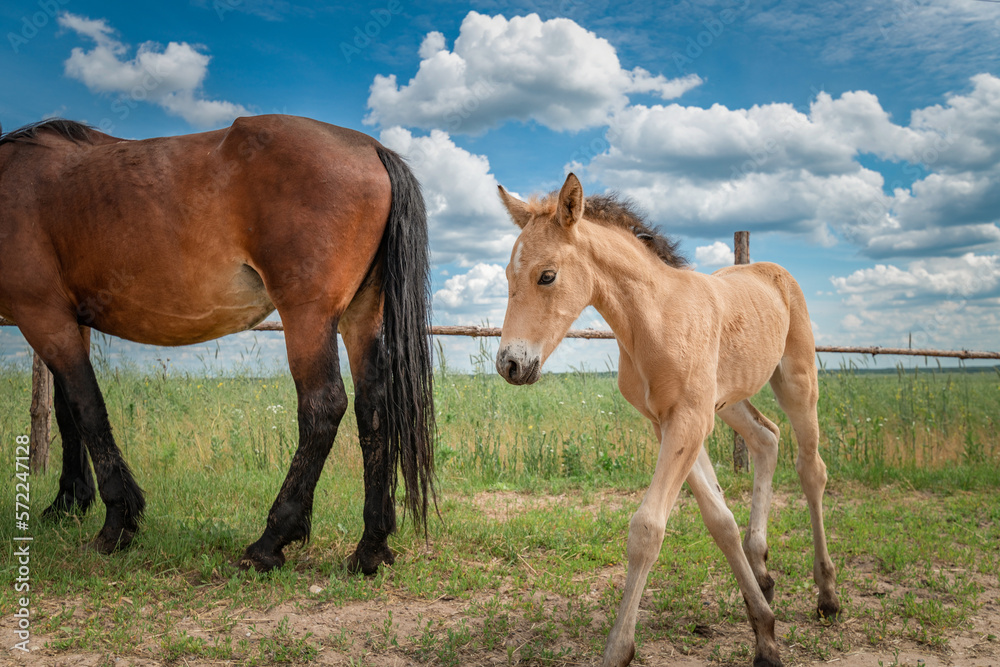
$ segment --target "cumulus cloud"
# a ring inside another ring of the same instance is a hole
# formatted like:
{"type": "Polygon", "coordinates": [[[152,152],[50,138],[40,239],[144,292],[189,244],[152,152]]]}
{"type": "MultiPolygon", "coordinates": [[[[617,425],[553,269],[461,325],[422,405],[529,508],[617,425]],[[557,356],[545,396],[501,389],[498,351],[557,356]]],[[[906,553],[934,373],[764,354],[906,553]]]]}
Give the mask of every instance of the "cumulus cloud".
{"type": "Polygon", "coordinates": [[[370,112],[364,122],[386,126],[396,125],[426,129],[447,129],[453,133],[477,133],[511,120],[534,121],[555,130],[576,130],[604,125],[612,115],[626,107],[631,93],[653,94],[663,99],[674,99],[702,82],[696,74],[672,80],[639,68],[624,70],[613,45],[565,17],[544,21],[536,14],[507,19],[503,16],[488,16],[472,11],[464,19],[452,51],[448,50],[443,33],[431,31],[418,49],[421,61],[417,74],[406,84],[399,84],[394,74],[375,76],[368,101],[370,112]]]}
{"type": "Polygon", "coordinates": [[[1000,328],[1000,255],[979,255],[968,253],[959,257],[947,257],[913,261],[903,267],[892,264],[880,264],[842,276],[830,277],[836,292],[843,296],[842,307],[849,312],[840,321],[841,331],[834,336],[842,344],[857,343],[941,348],[996,349],[996,333],[1000,328]]]}
{"type": "Polygon", "coordinates": [[[421,183],[428,210],[428,220],[433,260],[437,264],[456,263],[462,266],[472,266],[476,261],[499,262],[507,260],[517,234],[517,230],[499,200],[496,179],[490,171],[489,161],[485,156],[473,154],[456,145],[446,132],[434,130],[427,136],[415,136],[408,130],[396,126],[380,133],[380,142],[407,157],[414,172],[421,183]]]}
{"type": "Polygon", "coordinates": [[[717,241],[708,246],[700,246],[695,248],[695,259],[698,266],[715,267],[729,266],[735,264],[735,257],[734,252],[725,242],[717,241]]]}
{"type": "Polygon", "coordinates": [[[799,233],[829,245],[841,238],[856,245],[869,257],[916,256],[996,248],[1000,240],[1000,78],[984,73],[971,78],[972,90],[947,96],[946,103],[914,111],[907,126],[895,122],[870,92],[848,92],[836,98],[820,92],[806,113],[779,103],[734,110],[717,104],[706,109],[679,105],[627,106],[610,120],[605,150],[585,165],[574,165],[605,184],[630,195],[659,218],[669,222],[670,229],[702,237],[730,231],[735,224],[752,230],[778,230],[799,233]],[[858,159],[865,155],[902,163],[913,182],[886,183],[881,173],[865,168],[858,159]]]}
{"type": "Polygon", "coordinates": [[[905,270],[890,264],[878,264],[873,267],[856,271],[848,276],[830,278],[838,293],[850,295],[872,295],[883,301],[906,299],[910,300],[931,296],[944,296],[968,298],[989,297],[998,295],[1000,288],[1000,255],[979,255],[968,253],[960,257],[952,258],[945,257],[911,262],[905,270]]]}
{"type": "Polygon", "coordinates": [[[148,101],[196,126],[209,127],[229,123],[238,116],[251,113],[244,107],[232,102],[202,98],[201,90],[207,74],[210,57],[188,43],[171,42],[165,47],[148,42],[139,47],[134,57],[128,58],[129,47],[115,38],[115,30],[102,19],[96,20],[64,12],[58,19],[59,25],[95,42],[93,49],[74,48],[65,63],[65,75],[82,82],[93,92],[118,94],[129,97],[133,102],[148,101]]]}
{"type": "Polygon", "coordinates": [[[433,298],[435,309],[453,313],[459,315],[459,320],[467,320],[465,309],[471,306],[475,308],[476,322],[456,321],[460,324],[477,324],[484,316],[499,322],[497,314],[501,316],[507,300],[507,283],[503,267],[497,264],[477,263],[466,273],[453,276],[446,281],[444,287],[435,292],[433,298]]]}

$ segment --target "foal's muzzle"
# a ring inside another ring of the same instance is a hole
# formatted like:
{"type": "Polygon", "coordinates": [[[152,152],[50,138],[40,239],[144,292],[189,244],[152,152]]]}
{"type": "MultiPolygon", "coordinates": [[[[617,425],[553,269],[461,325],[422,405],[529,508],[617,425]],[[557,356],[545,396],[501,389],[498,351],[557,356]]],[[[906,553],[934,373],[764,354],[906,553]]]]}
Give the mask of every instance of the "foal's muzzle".
{"type": "Polygon", "coordinates": [[[532,384],[540,378],[541,361],[539,356],[527,353],[522,345],[507,345],[498,351],[496,362],[497,371],[505,380],[514,385],[532,384]]]}

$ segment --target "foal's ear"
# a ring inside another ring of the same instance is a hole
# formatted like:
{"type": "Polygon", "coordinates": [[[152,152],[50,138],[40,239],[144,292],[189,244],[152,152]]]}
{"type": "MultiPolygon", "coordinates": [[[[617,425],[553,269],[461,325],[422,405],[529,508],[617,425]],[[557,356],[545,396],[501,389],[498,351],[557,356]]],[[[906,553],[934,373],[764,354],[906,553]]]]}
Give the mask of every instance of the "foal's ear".
{"type": "Polygon", "coordinates": [[[502,186],[498,185],[500,199],[507,210],[513,221],[517,226],[523,229],[530,220],[530,214],[528,205],[524,202],[510,195],[502,186]]]}
{"type": "Polygon", "coordinates": [[[584,212],[584,195],[582,186],[575,174],[570,173],[560,191],[557,206],[557,219],[564,227],[568,228],[580,221],[584,212]]]}

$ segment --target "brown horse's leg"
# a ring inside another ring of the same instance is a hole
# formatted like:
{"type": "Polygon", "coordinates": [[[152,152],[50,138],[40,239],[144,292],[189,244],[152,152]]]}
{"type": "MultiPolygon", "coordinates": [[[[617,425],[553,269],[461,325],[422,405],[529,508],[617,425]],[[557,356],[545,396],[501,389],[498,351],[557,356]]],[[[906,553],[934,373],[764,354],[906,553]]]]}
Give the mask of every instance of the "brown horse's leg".
{"type": "Polygon", "coordinates": [[[340,329],[348,352],[355,388],[355,410],[364,465],[365,500],[364,509],[364,533],[355,551],[344,563],[350,571],[360,571],[367,575],[374,574],[381,564],[394,564],[394,555],[387,543],[387,538],[396,529],[396,516],[392,493],[392,478],[396,465],[394,457],[390,456],[388,432],[384,410],[389,372],[386,346],[380,337],[381,315],[378,290],[370,287],[357,296],[341,321],[340,329]]]}
{"type": "Polygon", "coordinates": [[[290,368],[298,396],[299,443],[284,482],[270,510],[263,535],[247,548],[238,565],[244,569],[252,568],[263,573],[284,564],[283,548],[290,542],[309,539],[314,490],[348,404],[346,393],[340,373],[336,334],[336,319],[320,313],[282,312],[290,368]]]}
{"type": "MultiPolygon", "coordinates": [[[[136,483],[113,438],[105,404],[89,358],[89,351],[72,314],[33,311],[24,313],[22,332],[52,372],[57,393],[63,399],[62,418],[57,415],[61,427],[70,422],[75,425],[76,435],[86,446],[93,461],[100,495],[106,506],[106,517],[104,525],[90,546],[104,554],[128,546],[135,535],[145,507],[142,491],[136,483]]],[[[70,464],[80,463],[80,469],[85,465],[85,459],[74,457],[70,464]]],[[[74,429],[68,429],[72,440],[74,429]]]]}
{"type": "MultiPolygon", "coordinates": [[[[54,392],[54,403],[56,418],[62,441],[62,467],[58,492],[54,501],[43,513],[43,517],[57,517],[71,512],[83,514],[88,510],[96,494],[95,484],[91,472],[85,445],[72,415],[68,399],[64,396],[61,386],[57,385],[54,392]]],[[[85,348],[89,349],[90,331],[89,327],[80,327],[85,348]]]]}

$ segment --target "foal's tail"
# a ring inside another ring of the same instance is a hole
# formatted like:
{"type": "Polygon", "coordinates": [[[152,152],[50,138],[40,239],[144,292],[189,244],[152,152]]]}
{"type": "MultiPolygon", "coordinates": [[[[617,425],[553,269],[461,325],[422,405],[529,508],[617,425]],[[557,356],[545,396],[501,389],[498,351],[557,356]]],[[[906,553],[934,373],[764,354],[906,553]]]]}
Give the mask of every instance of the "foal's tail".
{"type": "Polygon", "coordinates": [[[430,303],[428,244],[425,206],[418,181],[399,155],[379,145],[376,150],[389,175],[392,197],[388,221],[380,247],[383,304],[382,336],[387,354],[386,409],[382,411],[388,421],[388,483],[385,488],[394,501],[397,478],[397,461],[401,469],[406,491],[406,507],[427,530],[428,497],[434,497],[433,468],[434,403],[432,390],[433,368],[428,332],[430,303]]]}

